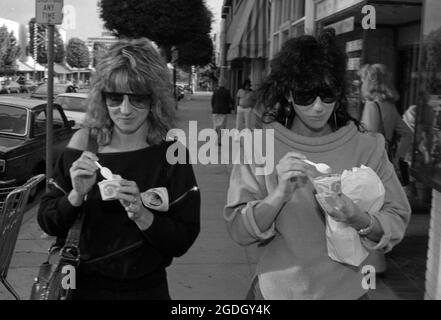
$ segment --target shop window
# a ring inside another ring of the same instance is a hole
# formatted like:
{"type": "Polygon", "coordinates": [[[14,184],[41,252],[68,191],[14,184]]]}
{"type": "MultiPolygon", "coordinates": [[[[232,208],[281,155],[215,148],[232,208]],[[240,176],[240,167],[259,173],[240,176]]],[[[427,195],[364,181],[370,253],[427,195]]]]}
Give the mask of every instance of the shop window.
{"type": "Polygon", "coordinates": [[[416,128],[414,158],[414,166],[423,168],[424,167],[429,168],[434,171],[441,173],[441,20],[438,15],[429,14],[435,12],[441,13],[441,1],[426,1],[426,8],[423,23],[423,42],[420,48],[421,51],[420,64],[421,69],[419,73],[420,80],[418,99],[416,105],[417,121],[416,128]]]}
{"type": "Polygon", "coordinates": [[[283,43],[285,43],[289,38],[289,30],[284,30],[282,33],[282,41],[281,45],[283,45],[283,43]]]}

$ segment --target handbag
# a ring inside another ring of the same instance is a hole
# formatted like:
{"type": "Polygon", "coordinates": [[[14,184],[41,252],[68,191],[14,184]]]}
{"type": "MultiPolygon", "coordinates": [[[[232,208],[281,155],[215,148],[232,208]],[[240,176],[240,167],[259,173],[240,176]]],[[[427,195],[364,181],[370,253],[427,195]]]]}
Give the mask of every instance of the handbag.
{"type": "MultiPolygon", "coordinates": [[[[390,161],[394,164],[393,159],[395,158],[395,154],[397,147],[395,133],[391,142],[387,139],[386,139],[384,126],[382,114],[379,104],[375,101],[376,106],[379,113],[380,122],[380,126],[378,132],[382,134],[385,138],[385,147],[390,161]]],[[[394,167],[396,173],[402,185],[405,186],[409,184],[410,180],[409,166],[407,162],[400,158],[398,161],[398,168],[394,167]]]]}
{"type": "MultiPolygon", "coordinates": [[[[75,271],[80,263],[80,255],[79,242],[85,214],[85,203],[82,204],[82,209],[69,231],[64,243],[62,239],[58,239],[50,248],[47,260],[40,266],[38,275],[34,280],[31,291],[30,300],[71,300],[75,283],[70,283],[70,273],[75,271]]],[[[95,153],[98,151],[98,144],[95,137],[89,132],[89,138],[86,150],[95,153]]],[[[56,186],[56,183],[52,183],[56,186]]],[[[85,202],[87,201],[87,196],[85,202]]]]}
{"type": "Polygon", "coordinates": [[[70,230],[63,246],[56,242],[50,247],[47,260],[40,266],[38,275],[35,279],[31,291],[30,300],[71,300],[74,286],[66,280],[72,270],[76,270],[80,262],[79,240],[85,215],[83,210],[78,216],[70,230]]]}

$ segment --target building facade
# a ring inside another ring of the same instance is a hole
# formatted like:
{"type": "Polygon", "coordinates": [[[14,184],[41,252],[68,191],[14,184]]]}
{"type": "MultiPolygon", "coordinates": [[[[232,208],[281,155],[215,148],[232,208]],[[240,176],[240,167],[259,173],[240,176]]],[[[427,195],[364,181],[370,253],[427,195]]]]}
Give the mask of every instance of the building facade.
{"type": "Polygon", "coordinates": [[[240,88],[243,82],[247,79],[251,80],[253,89],[255,89],[261,84],[267,68],[268,54],[268,42],[270,14],[270,1],[266,0],[225,0],[222,9],[222,16],[220,40],[220,56],[221,78],[226,80],[233,94],[240,88]]]}

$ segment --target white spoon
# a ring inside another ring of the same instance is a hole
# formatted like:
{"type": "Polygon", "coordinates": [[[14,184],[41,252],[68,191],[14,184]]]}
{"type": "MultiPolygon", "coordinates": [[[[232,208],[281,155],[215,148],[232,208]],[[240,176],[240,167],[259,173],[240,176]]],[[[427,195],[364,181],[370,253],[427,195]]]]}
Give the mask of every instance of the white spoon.
{"type": "Polygon", "coordinates": [[[315,167],[320,173],[327,174],[331,173],[331,167],[324,163],[315,163],[311,161],[307,160],[303,160],[304,162],[313,166],[315,166],[315,167]]]}
{"type": "Polygon", "coordinates": [[[103,177],[108,180],[112,180],[113,178],[113,174],[109,168],[101,166],[98,162],[99,161],[95,161],[95,164],[100,168],[100,172],[103,177]]]}

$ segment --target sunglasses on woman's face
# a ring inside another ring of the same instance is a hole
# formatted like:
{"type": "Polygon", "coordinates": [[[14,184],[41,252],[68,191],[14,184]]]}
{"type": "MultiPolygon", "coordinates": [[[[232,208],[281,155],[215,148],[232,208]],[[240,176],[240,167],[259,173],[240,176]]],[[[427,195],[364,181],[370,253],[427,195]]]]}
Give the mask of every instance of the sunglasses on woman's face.
{"type": "Polygon", "coordinates": [[[321,100],[325,103],[334,103],[336,100],[336,95],[327,85],[322,87],[317,87],[312,89],[306,90],[293,90],[292,93],[293,98],[296,105],[305,106],[311,105],[316,99],[319,96],[321,100]]]}
{"type": "Polygon", "coordinates": [[[124,96],[128,96],[130,104],[139,109],[145,109],[149,108],[152,101],[152,94],[134,94],[130,93],[108,92],[103,92],[104,99],[108,107],[118,107],[122,104],[124,100],[124,96]]]}

